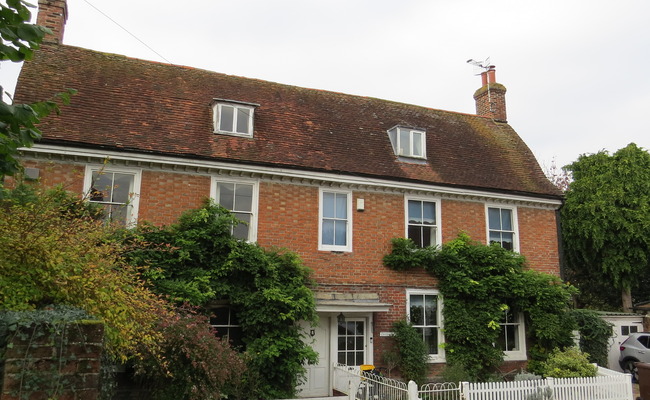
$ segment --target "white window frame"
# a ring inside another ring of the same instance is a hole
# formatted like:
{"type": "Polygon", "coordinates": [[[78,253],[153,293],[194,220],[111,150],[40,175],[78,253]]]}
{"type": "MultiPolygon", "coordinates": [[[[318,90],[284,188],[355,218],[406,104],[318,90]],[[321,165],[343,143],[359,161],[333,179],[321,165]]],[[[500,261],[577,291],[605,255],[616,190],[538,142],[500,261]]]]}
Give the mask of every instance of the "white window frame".
{"type": "Polygon", "coordinates": [[[435,212],[436,224],[434,225],[435,229],[435,247],[439,247],[442,242],[441,215],[441,209],[440,200],[436,198],[432,198],[411,196],[406,195],[404,199],[404,204],[405,234],[405,238],[409,238],[409,210],[408,205],[409,201],[418,201],[434,203],[435,205],[435,212]]]}
{"type": "MultiPolygon", "coordinates": [[[[257,241],[258,215],[259,189],[259,180],[253,179],[247,179],[243,178],[239,179],[230,179],[217,176],[212,178],[210,193],[211,198],[218,204],[218,183],[240,184],[252,185],[252,191],[251,220],[248,226],[249,228],[249,233],[247,241],[253,243],[257,241]]],[[[233,211],[237,213],[237,210],[233,211]]]]}
{"type": "Polygon", "coordinates": [[[524,314],[520,312],[517,312],[515,317],[516,321],[512,323],[504,323],[500,322],[499,324],[500,334],[505,325],[518,325],[517,334],[517,340],[519,344],[519,350],[508,351],[504,351],[504,361],[519,361],[527,359],[526,340],[525,335],[525,325],[524,314]]]}
{"type": "Polygon", "coordinates": [[[401,157],[405,157],[421,159],[426,159],[426,131],[419,129],[400,126],[396,126],[388,130],[389,138],[393,147],[395,154],[401,157]],[[401,147],[401,131],[408,131],[409,139],[409,144],[407,153],[403,153],[400,151],[401,147]],[[422,154],[418,155],[414,154],[414,134],[419,134],[421,138],[420,142],[422,154]]]}
{"type": "MultiPolygon", "coordinates": [[[[140,195],[142,170],[138,169],[119,167],[115,167],[108,165],[86,165],[85,170],[84,179],[83,194],[90,203],[91,189],[93,186],[92,176],[93,172],[110,173],[117,173],[131,175],[134,177],[133,182],[133,189],[130,193],[129,198],[129,203],[130,211],[125,222],[125,227],[132,227],[136,225],[138,220],[138,216],[140,195]]],[[[97,204],[102,204],[101,202],[95,202],[97,204]]]]}
{"type": "Polygon", "coordinates": [[[238,102],[239,101],[215,99],[220,101],[216,101],[213,105],[213,113],[214,133],[239,136],[248,137],[253,137],[254,127],[254,111],[257,104],[238,102]],[[220,129],[222,109],[225,106],[234,108],[233,117],[233,131],[220,129]],[[246,110],[248,117],[248,132],[237,132],[237,121],[239,117],[238,110],[246,110]]]}
{"type": "Polygon", "coordinates": [[[506,206],[498,204],[491,204],[487,203],[485,207],[486,236],[486,243],[490,246],[490,232],[491,230],[489,224],[489,208],[504,209],[511,210],[512,220],[512,226],[513,230],[511,231],[500,230],[499,232],[513,232],[513,247],[512,251],[516,252],[520,252],[519,239],[518,219],[517,212],[517,206],[506,206]]]}
{"type": "MultiPolygon", "coordinates": [[[[437,317],[438,325],[435,325],[438,331],[438,354],[429,354],[429,363],[438,363],[445,362],[445,350],[443,345],[445,341],[444,336],[444,327],[443,310],[444,304],[442,296],[438,290],[433,289],[429,290],[419,289],[406,289],[406,310],[407,320],[411,323],[410,306],[410,299],[411,295],[433,295],[437,296],[437,317]]],[[[419,326],[415,325],[413,326],[417,327],[419,326]]],[[[433,326],[432,324],[427,326],[433,326]]]]}
{"type": "Polygon", "coordinates": [[[353,222],[352,215],[352,199],[353,195],[351,190],[343,190],[324,188],[320,187],[319,190],[319,204],[318,227],[318,250],[325,251],[331,251],[352,252],[352,228],[353,222]],[[347,196],[347,213],[346,236],[346,245],[335,245],[323,244],[323,234],[322,230],[324,217],[323,214],[323,197],[325,193],[344,194],[347,196]]]}

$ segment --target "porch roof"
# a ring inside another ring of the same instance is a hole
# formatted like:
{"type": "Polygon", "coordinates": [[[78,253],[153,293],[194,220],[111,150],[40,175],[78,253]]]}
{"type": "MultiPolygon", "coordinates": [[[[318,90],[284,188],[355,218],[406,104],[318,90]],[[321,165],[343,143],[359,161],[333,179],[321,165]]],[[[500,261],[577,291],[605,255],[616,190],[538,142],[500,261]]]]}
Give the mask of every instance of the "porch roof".
{"type": "Polygon", "coordinates": [[[334,313],[343,312],[388,312],[392,304],[380,302],[378,293],[348,293],[326,292],[315,292],[316,304],[316,308],[317,312],[330,312],[334,313]]]}

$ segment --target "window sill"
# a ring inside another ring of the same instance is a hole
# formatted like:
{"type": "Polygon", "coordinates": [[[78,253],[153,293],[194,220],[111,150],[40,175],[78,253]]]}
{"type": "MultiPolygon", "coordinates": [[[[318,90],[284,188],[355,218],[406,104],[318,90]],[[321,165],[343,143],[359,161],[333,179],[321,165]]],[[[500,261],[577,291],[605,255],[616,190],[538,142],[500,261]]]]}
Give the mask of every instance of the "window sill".
{"type": "Polygon", "coordinates": [[[254,137],[252,133],[242,133],[223,131],[214,131],[212,132],[216,135],[222,135],[238,137],[250,138],[254,137]]]}

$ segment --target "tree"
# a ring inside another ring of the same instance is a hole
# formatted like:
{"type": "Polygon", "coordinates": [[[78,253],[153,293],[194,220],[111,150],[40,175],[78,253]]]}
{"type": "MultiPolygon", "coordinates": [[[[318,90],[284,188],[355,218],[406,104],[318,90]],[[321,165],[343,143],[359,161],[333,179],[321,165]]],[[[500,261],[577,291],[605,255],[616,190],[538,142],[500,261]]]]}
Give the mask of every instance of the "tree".
{"type": "Polygon", "coordinates": [[[584,291],[588,291],[597,279],[596,286],[614,288],[620,292],[623,309],[629,311],[632,306],[631,290],[637,286],[643,276],[647,274],[650,266],[650,153],[632,143],[611,155],[606,151],[580,156],[578,160],[567,166],[574,179],[566,193],[566,201],[561,211],[562,233],[568,268],[572,277],[576,278],[576,284],[584,291]]]}
{"type": "Polygon", "coordinates": [[[555,186],[563,192],[565,192],[569,187],[572,180],[571,174],[564,167],[560,168],[557,164],[555,157],[548,168],[544,164],[544,172],[546,176],[551,182],[555,186]]]}
{"type": "MultiPolygon", "coordinates": [[[[0,85],[0,180],[7,175],[13,175],[21,170],[21,166],[16,157],[19,147],[31,147],[35,141],[41,138],[41,132],[36,126],[42,118],[53,112],[59,112],[59,101],[68,105],[70,97],[75,91],[71,89],[56,95],[51,99],[30,104],[10,104],[5,102],[2,95],[3,90],[0,85]]],[[[28,7],[33,7],[22,0],[7,0],[7,5],[0,5],[0,35],[2,39],[0,46],[0,61],[21,62],[32,58],[34,50],[38,48],[46,34],[51,33],[50,29],[30,23],[31,13],[28,7]]]]}

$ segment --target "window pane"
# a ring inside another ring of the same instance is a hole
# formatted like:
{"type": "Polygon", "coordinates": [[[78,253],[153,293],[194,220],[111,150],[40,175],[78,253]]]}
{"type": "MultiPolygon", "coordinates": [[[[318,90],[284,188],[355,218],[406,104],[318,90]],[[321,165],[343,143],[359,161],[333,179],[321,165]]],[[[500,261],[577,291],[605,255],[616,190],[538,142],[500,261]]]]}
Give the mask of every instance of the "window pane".
{"type": "Polygon", "coordinates": [[[335,208],[336,214],[336,218],[345,219],[347,219],[347,194],[336,194],[336,203],[335,208]]]}
{"type": "Polygon", "coordinates": [[[437,325],[437,297],[433,295],[425,295],[425,325],[437,325]]]}
{"type": "Polygon", "coordinates": [[[232,211],[234,208],[234,184],[230,183],[218,183],[218,192],[219,190],[218,203],[227,209],[232,211]]]}
{"type": "Polygon", "coordinates": [[[501,218],[502,230],[512,231],[512,210],[506,209],[501,209],[501,218]]]}
{"type": "Polygon", "coordinates": [[[490,244],[493,243],[497,243],[501,245],[501,236],[500,232],[495,232],[491,231],[490,234],[489,240],[490,244]]]}
{"type": "Polygon", "coordinates": [[[243,184],[237,184],[235,190],[235,208],[232,210],[241,211],[252,211],[253,185],[243,184]]]}
{"type": "Polygon", "coordinates": [[[110,201],[112,192],[113,180],[113,173],[107,173],[109,174],[103,173],[93,172],[92,175],[93,186],[91,190],[94,189],[95,194],[95,201],[110,201]]]}
{"type": "Polygon", "coordinates": [[[502,247],[508,250],[513,250],[513,234],[508,232],[503,232],[502,234],[501,232],[502,242],[502,247]]]}
{"type": "Polygon", "coordinates": [[[363,352],[361,351],[357,352],[356,353],[356,358],[354,366],[355,365],[363,365],[364,363],[364,361],[363,352]]]}
{"type": "Polygon", "coordinates": [[[496,208],[488,208],[489,229],[496,230],[501,230],[501,218],[500,209],[496,208]]]}
{"type": "Polygon", "coordinates": [[[346,353],[342,352],[339,352],[338,355],[338,363],[340,364],[344,364],[349,365],[346,361],[346,353]]]}
{"type": "Polygon", "coordinates": [[[334,235],[335,235],[335,239],[334,244],[336,245],[345,246],[347,243],[346,233],[347,223],[346,221],[333,221],[334,223],[335,232],[334,235]]]}
{"type": "Polygon", "coordinates": [[[423,202],[422,207],[423,205],[423,223],[426,224],[431,224],[431,225],[435,224],[436,220],[435,211],[435,203],[429,202],[423,202]]]}
{"type": "Polygon", "coordinates": [[[233,347],[238,348],[244,348],[243,335],[243,329],[239,327],[232,327],[228,328],[228,337],[229,341],[233,347]]]}
{"type": "Polygon", "coordinates": [[[129,202],[129,197],[132,192],[133,182],[134,176],[125,174],[114,173],[113,195],[112,201],[125,204],[129,202]]]}
{"type": "Polygon", "coordinates": [[[219,129],[222,131],[233,132],[234,113],[234,109],[232,106],[220,105],[220,115],[219,122],[220,120],[219,129]]]}
{"type": "Polygon", "coordinates": [[[126,224],[128,216],[129,206],[123,205],[110,205],[110,221],[120,224],[126,224]]]}
{"type": "Polygon", "coordinates": [[[334,243],[334,221],[332,220],[323,220],[322,223],[322,244],[327,245],[333,245],[334,243]]]}
{"type": "Polygon", "coordinates": [[[235,213],[234,216],[239,220],[245,223],[239,223],[233,227],[233,236],[239,239],[247,240],[249,237],[249,231],[251,218],[251,214],[239,213],[235,213]]]}
{"type": "Polygon", "coordinates": [[[328,218],[334,218],[335,216],[335,194],[333,193],[323,193],[323,205],[322,203],[323,211],[323,217],[328,218]]]}
{"type": "Polygon", "coordinates": [[[416,245],[420,247],[424,247],[422,237],[422,230],[420,226],[409,226],[408,229],[408,238],[410,238],[416,245]]]}
{"type": "Polygon", "coordinates": [[[408,130],[404,129],[400,129],[399,132],[400,143],[399,144],[400,148],[399,149],[399,154],[402,155],[411,155],[410,148],[410,133],[408,130]]]}
{"type": "Polygon", "coordinates": [[[434,328],[426,328],[423,330],[425,345],[426,343],[429,353],[430,354],[438,354],[438,329],[434,328]]]}
{"type": "Polygon", "coordinates": [[[634,333],[638,332],[638,326],[630,326],[629,329],[630,333],[634,333]]]}
{"type": "Polygon", "coordinates": [[[422,146],[422,134],[418,132],[413,132],[413,155],[416,156],[421,156],[423,155],[422,146]]]}
{"type": "Polygon", "coordinates": [[[237,107],[237,132],[246,134],[250,133],[249,128],[249,118],[250,110],[242,107],[237,107]]]}
{"type": "Polygon", "coordinates": [[[422,223],[422,202],[420,201],[408,200],[408,219],[409,223],[422,223]]]}
{"type": "Polygon", "coordinates": [[[424,325],[424,313],[423,315],[424,307],[423,295],[410,295],[410,322],[414,325],[424,325]]]}

